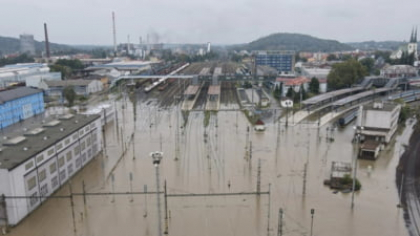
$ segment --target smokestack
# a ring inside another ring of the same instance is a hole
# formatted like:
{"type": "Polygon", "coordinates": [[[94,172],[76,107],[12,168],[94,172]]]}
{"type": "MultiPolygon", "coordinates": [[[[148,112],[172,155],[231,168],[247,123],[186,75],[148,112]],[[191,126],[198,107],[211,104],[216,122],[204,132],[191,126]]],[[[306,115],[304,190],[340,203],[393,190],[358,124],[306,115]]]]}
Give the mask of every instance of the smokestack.
{"type": "Polygon", "coordinates": [[[115,16],[115,14],[116,13],[112,12],[113,29],[113,36],[114,52],[116,56],[117,50],[116,34],[116,32],[115,16]]]}
{"type": "Polygon", "coordinates": [[[130,53],[130,35],[128,35],[127,38],[127,55],[131,54],[130,53]]]}
{"type": "Polygon", "coordinates": [[[50,50],[49,45],[48,34],[47,25],[48,24],[44,23],[44,27],[45,39],[45,46],[46,50],[47,62],[49,61],[50,57],[50,50]]]}

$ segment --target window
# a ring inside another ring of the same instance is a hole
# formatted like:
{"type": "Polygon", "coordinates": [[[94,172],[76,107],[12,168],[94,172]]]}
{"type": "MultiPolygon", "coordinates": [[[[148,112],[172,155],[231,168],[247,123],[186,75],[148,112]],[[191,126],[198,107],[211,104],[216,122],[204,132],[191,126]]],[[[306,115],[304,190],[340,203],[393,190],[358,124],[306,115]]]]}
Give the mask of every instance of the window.
{"type": "Polygon", "coordinates": [[[46,179],[46,170],[45,169],[41,171],[40,171],[38,175],[39,181],[40,182],[41,182],[46,179]]]}
{"type": "Polygon", "coordinates": [[[49,156],[53,155],[54,151],[54,148],[52,148],[47,151],[48,156],[49,156]]]}
{"type": "Polygon", "coordinates": [[[97,140],[97,134],[95,131],[92,136],[93,143],[94,142],[97,140]]]}
{"type": "Polygon", "coordinates": [[[38,193],[39,192],[36,192],[32,194],[30,200],[30,206],[33,206],[38,202],[39,198],[37,197],[38,193]]]}
{"type": "Polygon", "coordinates": [[[71,161],[72,157],[72,152],[70,151],[68,152],[67,152],[66,156],[67,162],[71,161]]]}
{"type": "Polygon", "coordinates": [[[54,177],[53,177],[51,181],[52,187],[52,188],[56,188],[58,185],[58,177],[56,176],[54,177]]]}
{"type": "Polygon", "coordinates": [[[78,144],[74,149],[74,154],[75,156],[80,154],[80,147],[78,144]]]}
{"type": "Polygon", "coordinates": [[[81,166],[81,157],[80,157],[76,159],[76,167],[78,170],[81,166]]]}
{"type": "Polygon", "coordinates": [[[58,164],[61,169],[62,165],[63,167],[65,163],[65,161],[64,157],[60,157],[58,160],[58,164]]]}
{"type": "Polygon", "coordinates": [[[64,141],[65,145],[68,145],[70,142],[70,138],[68,138],[64,141]]]}
{"type": "Polygon", "coordinates": [[[34,187],[35,189],[36,183],[36,178],[35,176],[31,178],[27,181],[28,189],[29,191],[33,189],[34,187]]]}
{"type": "Polygon", "coordinates": [[[65,169],[60,172],[60,178],[62,182],[66,177],[66,170],[65,169]]]}
{"type": "Polygon", "coordinates": [[[68,167],[68,175],[70,176],[73,172],[73,166],[71,163],[68,167]]]}
{"type": "Polygon", "coordinates": [[[87,146],[90,146],[91,144],[91,137],[88,137],[87,140],[87,146]]]}
{"type": "Polygon", "coordinates": [[[43,184],[45,185],[41,186],[40,191],[40,195],[42,196],[46,196],[48,193],[48,188],[47,184],[43,184]]]}
{"type": "Polygon", "coordinates": [[[37,160],[37,163],[39,163],[43,161],[44,159],[44,155],[42,154],[38,156],[36,160],[37,160]]]}
{"type": "Polygon", "coordinates": [[[84,134],[84,130],[80,130],[79,133],[80,137],[81,136],[84,134]]]}
{"type": "Polygon", "coordinates": [[[63,148],[63,143],[60,143],[56,145],[57,150],[59,150],[63,148]]]}
{"type": "Polygon", "coordinates": [[[50,168],[50,174],[52,174],[56,172],[57,168],[56,163],[52,163],[49,168],[50,168]]]}
{"type": "Polygon", "coordinates": [[[77,132],[72,136],[73,140],[77,140],[78,138],[78,133],[77,132]]]}
{"type": "Polygon", "coordinates": [[[85,150],[86,146],[85,142],[83,142],[85,141],[81,142],[81,149],[82,151],[85,150]]]}
{"type": "Polygon", "coordinates": [[[87,126],[86,125],[85,132],[87,132],[91,129],[89,128],[91,127],[87,126]]]}
{"type": "Polygon", "coordinates": [[[90,128],[93,129],[95,127],[95,123],[91,123],[93,124],[90,124],[90,128]]]}
{"type": "Polygon", "coordinates": [[[34,163],[31,161],[32,162],[28,162],[25,166],[25,170],[28,170],[33,167],[34,163]]]}

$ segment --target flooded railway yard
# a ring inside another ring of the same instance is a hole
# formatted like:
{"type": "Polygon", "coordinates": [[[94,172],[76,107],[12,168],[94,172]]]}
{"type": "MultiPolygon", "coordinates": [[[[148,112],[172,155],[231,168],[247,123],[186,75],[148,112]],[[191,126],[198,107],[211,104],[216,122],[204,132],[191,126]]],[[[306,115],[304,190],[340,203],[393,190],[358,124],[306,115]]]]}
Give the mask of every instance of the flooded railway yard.
{"type": "Polygon", "coordinates": [[[319,127],[310,123],[303,123],[286,127],[284,122],[278,122],[279,111],[274,110],[264,120],[266,128],[264,132],[256,132],[240,108],[235,86],[227,82],[222,82],[220,98],[220,111],[211,113],[207,125],[205,110],[207,89],[203,86],[193,109],[189,111],[181,111],[182,101],[178,99],[190,84],[173,80],[164,91],[143,92],[142,87],[134,91],[130,100],[127,95],[113,103],[117,110],[117,119],[106,127],[104,137],[106,141],[104,152],[72,178],[70,182],[19,224],[11,229],[8,235],[32,235],[36,236],[63,235],[109,236],[114,235],[158,235],[158,224],[155,170],[149,153],[162,150],[163,156],[160,166],[160,192],[163,192],[164,180],[167,185],[167,211],[165,212],[164,194],[160,193],[162,231],[166,231],[165,216],[167,212],[168,234],[180,236],[191,235],[278,235],[278,225],[282,228],[281,235],[311,235],[311,209],[315,210],[313,217],[313,235],[408,235],[402,209],[396,207],[399,201],[398,190],[395,184],[395,170],[399,160],[401,145],[408,143],[413,124],[409,124],[395,135],[394,142],[387,146],[377,161],[358,160],[358,176],[363,188],[355,194],[355,207],[351,209],[351,193],[335,192],[322,183],[329,177],[332,161],[352,162],[355,155],[355,146],[352,142],[354,131],[351,125],[334,131],[334,142],[326,138],[332,135],[327,125],[319,127]],[[284,212],[279,222],[279,208],[284,212]],[[259,187],[261,194],[256,194],[259,187]]]}

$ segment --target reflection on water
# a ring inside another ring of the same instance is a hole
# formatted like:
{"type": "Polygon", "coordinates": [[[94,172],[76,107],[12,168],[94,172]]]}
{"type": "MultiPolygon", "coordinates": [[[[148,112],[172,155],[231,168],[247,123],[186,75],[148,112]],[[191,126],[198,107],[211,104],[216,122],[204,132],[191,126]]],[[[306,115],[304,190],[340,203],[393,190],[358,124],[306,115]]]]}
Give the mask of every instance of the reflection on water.
{"type": "MultiPolygon", "coordinates": [[[[351,162],[354,150],[351,141],[353,133],[351,127],[335,131],[335,142],[326,142],[327,131],[324,126],[318,129],[310,125],[301,125],[285,128],[269,122],[265,133],[256,133],[250,128],[250,139],[252,143],[252,157],[250,162],[245,154],[249,147],[246,143],[248,122],[241,112],[219,112],[211,115],[208,127],[204,127],[204,112],[190,112],[187,126],[180,129],[179,146],[181,155],[178,161],[174,160],[177,117],[176,109],[157,109],[153,103],[137,103],[135,127],[133,123],[133,106],[128,102],[125,110],[121,110],[121,102],[118,102],[118,119],[106,129],[106,152],[94,160],[70,181],[74,192],[82,193],[82,180],[86,185],[86,192],[128,192],[130,188],[130,172],[133,176],[133,191],[155,191],[154,169],[149,153],[163,148],[164,156],[161,166],[161,180],[166,180],[169,194],[182,193],[252,192],[257,189],[258,163],[261,159],[261,191],[267,191],[271,182],[271,209],[269,235],[277,235],[278,215],[279,208],[283,208],[283,235],[309,235],[311,222],[310,209],[315,208],[313,235],[340,235],[344,236],[361,235],[407,235],[401,211],[397,208],[398,194],[395,185],[395,168],[398,162],[397,151],[390,147],[382,153],[377,162],[359,160],[358,177],[363,185],[362,190],[355,195],[355,210],[350,210],[351,194],[334,193],[322,183],[329,176],[332,161],[351,162]],[[304,168],[307,162],[306,186],[304,186],[304,168]],[[115,177],[114,188],[110,176],[111,171],[115,177]],[[134,131],[134,146],[129,142],[134,131]],[[123,148],[127,148],[126,154],[122,156],[123,148]],[[371,165],[372,173],[367,173],[371,165]]],[[[168,197],[169,234],[182,236],[189,235],[267,235],[268,207],[268,195],[240,195],[234,196],[168,197]]],[[[117,195],[112,203],[113,196],[87,196],[85,205],[82,196],[75,196],[75,222],[77,235],[98,235],[102,236],[127,235],[157,235],[156,215],[156,195],[135,195],[132,202],[130,195],[117,195]]],[[[75,235],[69,199],[51,199],[42,206],[11,231],[10,235],[75,235]]],[[[397,136],[397,143],[409,137],[405,132],[397,136]]],[[[65,195],[69,193],[68,188],[62,188],[55,195],[65,195]]],[[[183,123],[180,117],[179,126],[183,123]]]]}

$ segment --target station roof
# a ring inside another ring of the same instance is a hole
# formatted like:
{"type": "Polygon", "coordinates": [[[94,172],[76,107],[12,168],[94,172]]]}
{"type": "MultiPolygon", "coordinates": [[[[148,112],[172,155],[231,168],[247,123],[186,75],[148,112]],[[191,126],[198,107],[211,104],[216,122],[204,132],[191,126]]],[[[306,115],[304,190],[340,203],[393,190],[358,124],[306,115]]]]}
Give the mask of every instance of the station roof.
{"type": "Polygon", "coordinates": [[[209,95],[219,95],[221,91],[221,89],[220,85],[211,85],[210,87],[209,85],[208,94],[209,95]]]}
{"type": "Polygon", "coordinates": [[[184,95],[193,95],[197,94],[197,93],[199,89],[199,85],[192,85],[188,86],[188,87],[184,93],[184,95]]]}
{"type": "Polygon", "coordinates": [[[72,116],[64,116],[55,121],[56,125],[46,127],[40,122],[37,127],[30,129],[33,131],[42,129],[41,132],[26,132],[24,139],[20,138],[19,140],[12,138],[6,140],[0,150],[0,169],[5,169],[12,170],[34,156],[69,136],[87,124],[99,118],[99,115],[92,115],[88,116],[84,115],[76,115],[72,116]],[[12,141],[14,139],[15,143],[8,143],[8,141],[12,141]]]}
{"type": "Polygon", "coordinates": [[[303,104],[308,105],[313,105],[336,97],[339,96],[345,95],[349,93],[353,93],[358,92],[364,90],[364,88],[360,87],[356,87],[352,88],[342,89],[330,92],[325,93],[308,99],[302,102],[303,104]]]}
{"type": "Polygon", "coordinates": [[[372,90],[359,93],[355,95],[346,97],[342,99],[338,100],[331,105],[336,106],[342,106],[344,105],[371,95],[392,90],[392,88],[381,88],[373,90],[372,90]]]}

